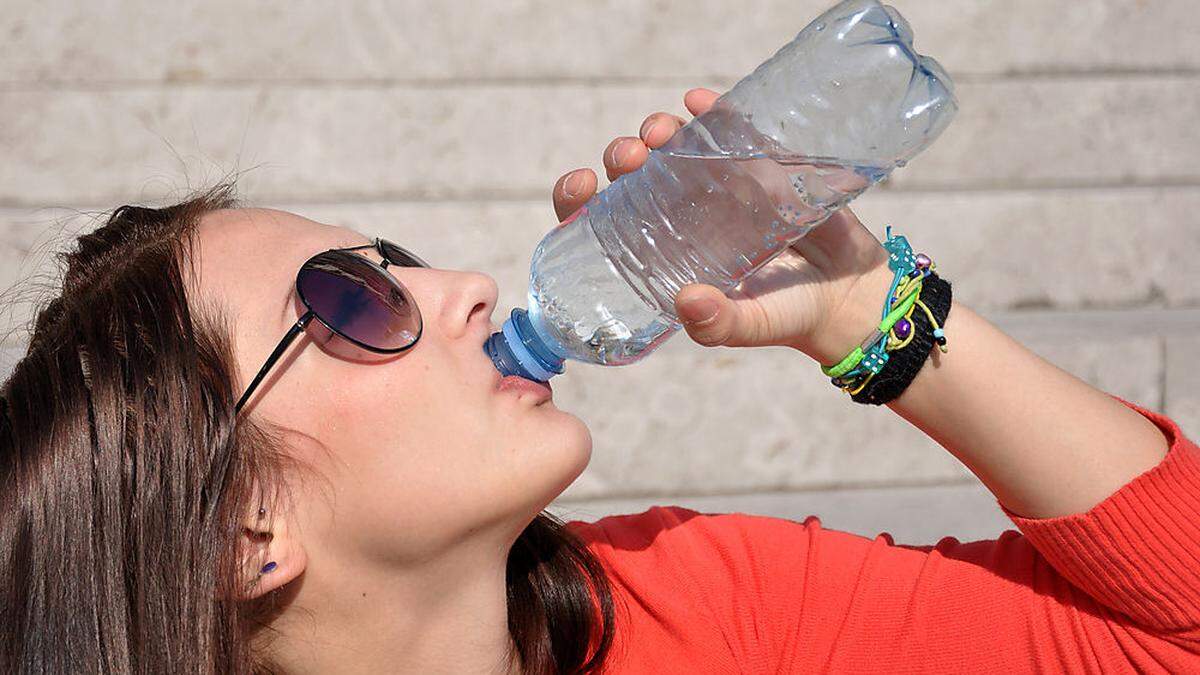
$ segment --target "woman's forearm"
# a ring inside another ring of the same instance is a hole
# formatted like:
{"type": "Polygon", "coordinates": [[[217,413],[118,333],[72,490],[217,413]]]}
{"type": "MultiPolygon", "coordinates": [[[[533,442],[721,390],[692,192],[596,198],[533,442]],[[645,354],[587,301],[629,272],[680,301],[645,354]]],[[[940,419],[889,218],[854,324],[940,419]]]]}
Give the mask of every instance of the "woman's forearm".
{"type": "Polygon", "coordinates": [[[967,307],[954,302],[947,320],[948,353],[935,350],[909,387],[887,406],[942,445],[973,471],[1008,509],[1029,518],[1042,518],[1086,512],[1138,475],[1158,465],[1168,450],[1167,439],[1153,423],[1115,399],[1036,355],[967,307]]]}
{"type": "MultiPolygon", "coordinates": [[[[954,302],[946,322],[947,354],[935,349],[909,387],[887,406],[939,443],[972,470],[1007,509],[1032,519],[1086,512],[1139,474],[1157,466],[1168,450],[1167,439],[1153,423],[1113,398],[1038,356],[961,303],[954,302]]],[[[878,319],[879,299],[887,294],[889,272],[866,283],[859,332],[865,334],[878,319]]],[[[823,355],[822,363],[837,362],[823,355]]]]}

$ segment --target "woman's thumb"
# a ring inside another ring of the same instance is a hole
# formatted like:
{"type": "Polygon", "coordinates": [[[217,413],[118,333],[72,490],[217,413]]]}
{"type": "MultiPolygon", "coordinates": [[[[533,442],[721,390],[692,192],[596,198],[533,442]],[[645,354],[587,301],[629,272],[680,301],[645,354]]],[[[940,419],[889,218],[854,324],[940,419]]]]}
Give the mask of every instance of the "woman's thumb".
{"type": "Polygon", "coordinates": [[[724,345],[730,342],[737,330],[738,312],[732,301],[715,287],[701,284],[691,284],[682,288],[676,296],[675,301],[677,313],[687,332],[696,342],[708,346],[724,345]]]}

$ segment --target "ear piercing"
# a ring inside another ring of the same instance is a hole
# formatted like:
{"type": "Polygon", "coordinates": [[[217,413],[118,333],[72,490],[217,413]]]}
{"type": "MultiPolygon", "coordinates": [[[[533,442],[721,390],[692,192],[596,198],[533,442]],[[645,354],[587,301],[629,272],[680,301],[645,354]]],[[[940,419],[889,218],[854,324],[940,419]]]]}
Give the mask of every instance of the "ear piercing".
{"type": "MultiPolygon", "coordinates": [[[[258,576],[272,572],[277,568],[277,563],[274,561],[270,561],[265,565],[263,566],[258,574],[258,576]]],[[[260,507],[258,510],[258,515],[260,518],[266,515],[267,511],[265,507],[260,507]]]]}

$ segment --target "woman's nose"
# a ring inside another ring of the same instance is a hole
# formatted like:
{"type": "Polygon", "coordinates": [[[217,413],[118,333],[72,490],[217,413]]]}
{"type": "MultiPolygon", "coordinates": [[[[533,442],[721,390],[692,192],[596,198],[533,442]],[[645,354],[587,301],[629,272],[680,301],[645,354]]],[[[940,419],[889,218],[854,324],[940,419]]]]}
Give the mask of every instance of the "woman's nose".
{"type": "Polygon", "coordinates": [[[496,305],[498,297],[498,286],[494,279],[486,274],[475,272],[454,272],[447,272],[452,278],[447,280],[442,313],[443,332],[450,338],[456,338],[474,330],[491,332],[491,316],[496,305]],[[474,328],[478,324],[483,328],[474,328]]]}

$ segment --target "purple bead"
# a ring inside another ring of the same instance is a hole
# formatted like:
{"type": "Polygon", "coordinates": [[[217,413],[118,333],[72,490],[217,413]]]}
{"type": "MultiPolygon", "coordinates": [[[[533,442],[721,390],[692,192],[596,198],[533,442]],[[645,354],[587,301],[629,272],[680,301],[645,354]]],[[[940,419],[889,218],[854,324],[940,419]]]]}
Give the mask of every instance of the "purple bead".
{"type": "Polygon", "coordinates": [[[911,324],[906,318],[901,318],[894,325],[894,330],[897,337],[902,340],[907,338],[911,330],[911,324]]]}
{"type": "Polygon", "coordinates": [[[916,256],[915,262],[917,269],[924,269],[929,267],[932,261],[927,255],[921,253],[916,256]]]}

